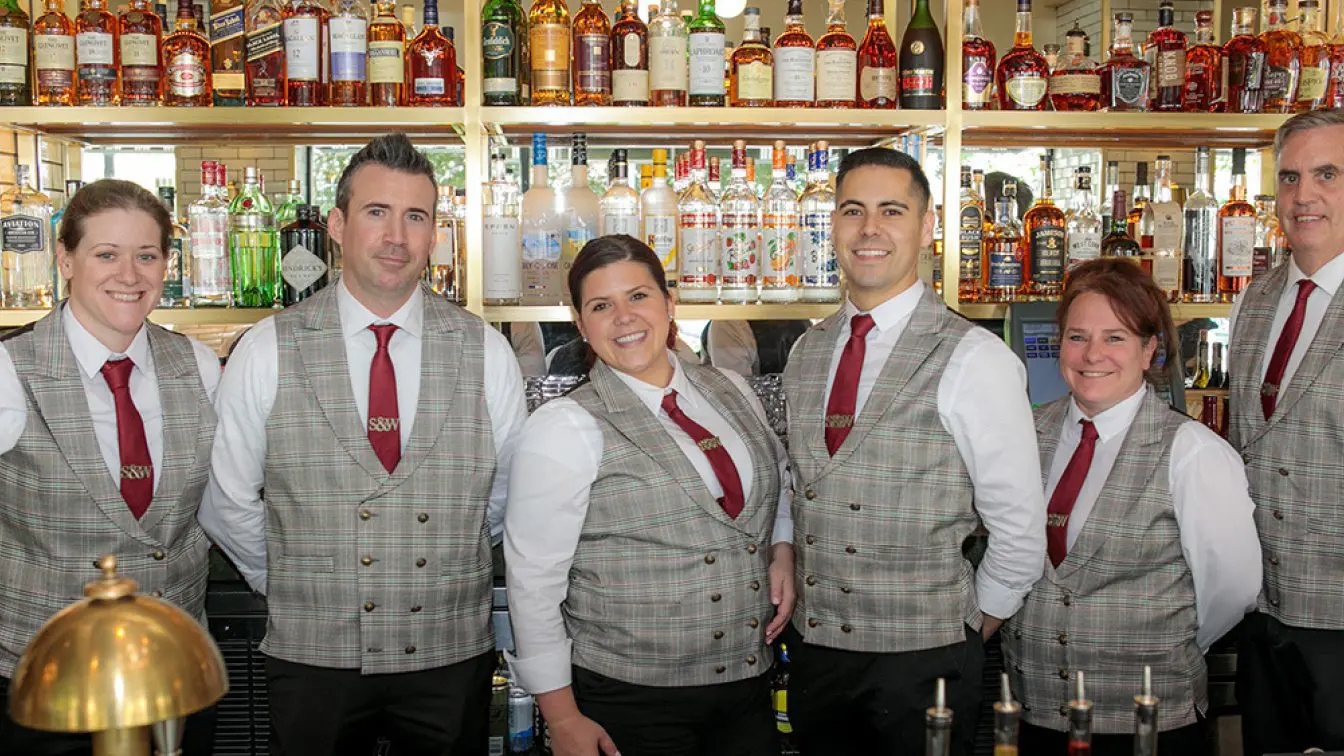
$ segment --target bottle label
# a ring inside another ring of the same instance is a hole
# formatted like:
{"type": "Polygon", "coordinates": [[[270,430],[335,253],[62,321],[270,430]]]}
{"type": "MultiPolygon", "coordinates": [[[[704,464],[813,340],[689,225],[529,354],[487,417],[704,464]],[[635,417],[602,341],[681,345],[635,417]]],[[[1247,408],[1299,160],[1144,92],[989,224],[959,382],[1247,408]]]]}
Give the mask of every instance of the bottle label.
{"type": "Polygon", "coordinates": [[[568,24],[543,23],[530,26],[529,37],[531,60],[531,84],[534,90],[568,90],[570,82],[570,28],[568,24]]]}
{"type": "Polygon", "coordinates": [[[1157,72],[1158,86],[1164,88],[1170,87],[1175,88],[1182,88],[1186,79],[1186,59],[1185,50],[1164,50],[1157,53],[1157,72]]]}
{"type": "Polygon", "coordinates": [[[1301,71],[1297,97],[1298,102],[1311,103],[1324,98],[1328,79],[1329,59],[1325,57],[1323,66],[1304,66],[1301,71]]]}
{"type": "Polygon", "coordinates": [[[641,48],[642,40],[640,36],[637,32],[632,31],[625,34],[619,43],[622,49],[621,60],[625,68],[639,68],[642,62],[641,57],[641,48]]]}
{"type": "Polygon", "coordinates": [[[445,79],[441,77],[416,77],[413,81],[413,90],[416,95],[427,96],[439,96],[444,95],[446,91],[445,84],[445,79]]]}
{"type": "Polygon", "coordinates": [[[368,64],[369,76],[371,83],[384,84],[404,84],[404,43],[398,39],[390,41],[370,41],[368,48],[368,64]]]}
{"type": "Polygon", "coordinates": [[[645,242],[652,249],[662,262],[664,271],[674,275],[677,268],[677,246],[678,218],[674,215],[647,215],[643,222],[645,242]]]}
{"type": "Polygon", "coordinates": [[[1252,271],[1255,236],[1255,219],[1251,217],[1228,217],[1222,219],[1220,241],[1221,275],[1228,277],[1249,276],[1252,271]]]}
{"type": "Polygon", "coordinates": [[[977,205],[969,204],[961,208],[959,216],[959,276],[961,281],[972,281],[979,282],[982,274],[983,226],[984,219],[982,210],[977,205]]]}
{"type": "Polygon", "coordinates": [[[5,251],[21,254],[45,251],[46,222],[40,218],[15,213],[0,220],[0,243],[5,251]]]}
{"type": "Polygon", "coordinates": [[[724,84],[724,59],[725,35],[720,32],[698,32],[690,34],[689,53],[689,92],[691,96],[721,96],[725,95],[724,84]]]}
{"type": "Polygon", "coordinates": [[[649,44],[650,87],[651,91],[687,91],[687,80],[688,75],[686,38],[678,36],[665,37],[650,35],[649,44]]]}
{"type": "Polygon", "coordinates": [[[638,239],[639,233],[639,218],[637,212],[629,214],[612,214],[604,215],[602,221],[602,232],[603,236],[612,235],[628,235],[638,239]]]}
{"type": "MultiPolygon", "coordinates": [[[[778,101],[799,102],[813,102],[816,58],[814,49],[810,47],[774,47],[774,99],[778,101]]],[[[770,99],[768,95],[759,99],[770,99]]]]}
{"type": "Polygon", "coordinates": [[[755,61],[738,67],[738,99],[746,101],[770,102],[772,93],[772,71],[769,65],[761,61],[755,61]]]}
{"type": "Polygon", "coordinates": [[[993,80],[993,74],[986,59],[979,56],[964,60],[963,95],[963,100],[966,104],[976,106],[986,106],[990,103],[991,87],[993,80]]]}
{"type": "Polygon", "coordinates": [[[240,95],[245,85],[245,79],[242,63],[245,45],[245,5],[241,3],[235,7],[210,16],[208,25],[213,76],[213,87],[216,93],[227,91],[240,95]]]}
{"type": "Polygon", "coordinates": [[[1157,286],[1165,292],[1179,291],[1181,286],[1180,280],[1182,261],[1178,255],[1172,254],[1155,254],[1153,260],[1152,277],[1157,286]]]}
{"type": "Polygon", "coordinates": [[[213,14],[209,17],[208,37],[212,44],[212,48],[227,41],[243,36],[245,29],[245,6],[241,4],[228,10],[213,14]]]}
{"type": "Polygon", "coordinates": [[[1137,68],[1117,69],[1113,75],[1113,96],[1116,102],[1135,107],[1141,106],[1147,98],[1148,78],[1144,70],[1137,68]]]}
{"type": "Polygon", "coordinates": [[[1180,252],[1182,242],[1182,208],[1177,202],[1167,202],[1151,204],[1154,221],[1152,244],[1152,249],[1157,250],[1180,252]]]}
{"type": "Polygon", "coordinates": [[[123,66],[158,66],[158,40],[155,35],[138,33],[127,33],[120,36],[121,59],[123,66]]]}
{"type": "MultiPolygon", "coordinates": [[[[206,68],[204,59],[190,50],[184,50],[173,56],[168,65],[168,80],[171,93],[176,97],[187,98],[200,96],[205,93],[206,68]]],[[[194,255],[197,249],[193,243],[192,252],[194,255]]]]}
{"type": "Polygon", "coordinates": [[[562,259],[572,263],[586,244],[597,237],[592,226],[575,224],[568,227],[565,234],[562,259]]]}
{"type": "Polygon", "coordinates": [[[1252,272],[1252,277],[1257,277],[1271,270],[1273,266],[1273,257],[1272,250],[1268,247],[1257,246],[1253,249],[1252,272]]]}
{"type": "Polygon", "coordinates": [[[920,68],[902,69],[901,76],[901,92],[908,97],[921,97],[938,96],[934,90],[935,74],[934,69],[920,68]]]}
{"type": "Polygon", "coordinates": [[[522,233],[522,257],[524,264],[558,264],[562,254],[562,240],[560,231],[538,231],[522,233]]]}
{"type": "Polygon", "coordinates": [[[1253,52],[1249,54],[1233,56],[1229,60],[1228,75],[1232,85],[1251,90],[1263,90],[1265,86],[1265,56],[1263,52],[1253,52]]]}
{"type": "Polygon", "coordinates": [[[680,216],[681,227],[680,284],[687,286],[713,286],[717,284],[719,269],[717,220],[713,213],[685,213],[680,216]]]}
{"type": "Polygon", "coordinates": [[[1008,243],[1006,244],[994,244],[991,248],[989,259],[989,286],[996,289],[1011,288],[1016,289],[1022,285],[1022,261],[1018,258],[1016,244],[1008,243]]]}
{"type": "Polygon", "coordinates": [[[896,68],[867,66],[860,72],[860,100],[871,102],[884,99],[890,101],[896,99],[897,86],[896,68]]]}
{"type": "Polygon", "coordinates": [[[1069,247],[1069,263],[1070,267],[1082,262],[1100,257],[1101,239],[1100,231],[1086,231],[1076,230],[1066,235],[1069,247]]]}
{"type": "Polygon", "coordinates": [[[436,227],[435,244],[431,251],[430,264],[437,266],[451,266],[455,264],[457,256],[456,251],[456,231],[452,224],[445,224],[436,227]]]}
{"type": "Polygon", "coordinates": [[[762,282],[763,286],[774,288],[792,288],[798,286],[798,227],[787,223],[771,222],[775,219],[767,215],[762,231],[764,277],[762,282]]]}
{"type": "Polygon", "coordinates": [[[285,253],[282,259],[282,278],[284,282],[296,291],[304,291],[314,284],[326,274],[329,266],[318,256],[301,244],[296,244],[285,253]]]}
{"type": "Polygon", "coordinates": [[[1064,227],[1042,225],[1032,230],[1029,245],[1031,256],[1033,282],[1040,284],[1060,284],[1063,279],[1064,259],[1066,248],[1064,227]]]}
{"type": "MultiPolygon", "coordinates": [[[[75,63],[75,49],[74,40],[67,36],[38,34],[34,40],[36,66],[40,76],[48,71],[56,73],[55,80],[46,86],[59,86],[61,81],[65,82],[64,86],[70,86],[73,80],[67,77],[72,75],[75,63]]],[[[40,85],[47,83],[39,80],[40,85]]]]}
{"type": "Polygon", "coordinates": [[[831,216],[829,212],[810,212],[802,214],[800,251],[802,272],[802,285],[806,287],[819,288],[839,287],[839,268],[833,245],[831,216]]]}
{"type": "Polygon", "coordinates": [[[486,94],[516,94],[517,74],[514,68],[514,54],[516,43],[514,31],[510,23],[501,21],[488,21],[483,24],[482,35],[483,65],[483,89],[486,94]]]}
{"type": "Polygon", "coordinates": [[[760,265],[758,227],[754,214],[747,215],[729,212],[723,214],[722,243],[723,286],[740,288],[756,286],[760,265]]]}
{"type": "Polygon", "coordinates": [[[76,35],[77,60],[81,66],[112,66],[114,58],[113,43],[113,35],[105,32],[84,32],[76,35]]]}
{"type": "Polygon", "coordinates": [[[580,92],[605,94],[611,91],[612,85],[610,66],[610,37],[604,34],[582,34],[575,39],[575,62],[577,73],[577,88],[580,92]]]}
{"type": "Polygon", "coordinates": [[[816,52],[817,73],[816,82],[816,96],[819,101],[836,101],[853,102],[857,89],[857,55],[854,50],[838,49],[816,52]]]}
{"type": "Polygon", "coordinates": [[[1266,100],[1279,99],[1285,99],[1290,92],[1293,79],[1293,73],[1287,67],[1268,65],[1265,69],[1263,80],[1263,89],[1266,100]]]}
{"type": "Polygon", "coordinates": [[[521,244],[519,223],[516,217],[487,215],[484,220],[483,297],[488,300],[514,300],[520,296],[522,287],[520,257],[521,244]]]}
{"type": "Polygon", "coordinates": [[[1050,78],[1048,87],[1050,94],[1067,95],[1099,95],[1101,91],[1100,75],[1094,73],[1066,73],[1062,74],[1056,74],[1050,78]]]}
{"type": "Polygon", "coordinates": [[[170,238],[167,259],[167,270],[161,296],[161,302],[171,307],[184,299],[184,273],[183,266],[185,259],[183,254],[184,242],[182,238],[170,238]]]}
{"type": "Polygon", "coordinates": [[[1029,109],[1037,107],[1047,94],[1048,82],[1040,76],[1015,76],[1006,82],[1008,97],[1018,108],[1029,109]]]}
{"type": "Polygon", "coordinates": [[[286,54],[287,76],[290,81],[319,81],[320,67],[318,58],[319,38],[319,19],[315,17],[294,17],[283,20],[284,39],[286,54]]]}
{"type": "Polygon", "coordinates": [[[6,26],[0,28],[0,82],[7,83],[25,83],[26,79],[25,70],[28,65],[28,34],[27,29],[18,27],[6,26]],[[9,67],[20,67],[17,71],[9,67]]]}
{"type": "Polygon", "coordinates": [[[640,69],[621,69],[612,72],[613,102],[628,102],[647,103],[649,96],[649,71],[640,69]]]}
{"type": "Polygon", "coordinates": [[[363,82],[366,76],[367,21],[361,18],[351,17],[334,17],[329,20],[331,80],[339,82],[363,82]]]}

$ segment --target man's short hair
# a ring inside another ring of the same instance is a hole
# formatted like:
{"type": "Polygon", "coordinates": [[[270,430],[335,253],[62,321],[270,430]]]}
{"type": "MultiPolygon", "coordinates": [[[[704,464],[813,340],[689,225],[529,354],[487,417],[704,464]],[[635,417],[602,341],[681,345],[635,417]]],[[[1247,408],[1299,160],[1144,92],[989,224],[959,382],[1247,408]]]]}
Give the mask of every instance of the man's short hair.
{"type": "Polygon", "coordinates": [[[914,185],[924,204],[925,211],[930,206],[931,194],[930,183],[918,161],[906,153],[886,147],[872,147],[850,152],[841,160],[836,179],[836,187],[838,191],[848,173],[858,168],[869,166],[878,166],[908,171],[912,177],[914,185]]]}
{"type": "Polygon", "coordinates": [[[1294,116],[1283,123],[1276,132],[1273,145],[1273,155],[1277,161],[1288,138],[1294,134],[1314,129],[1335,126],[1344,126],[1344,110],[1330,109],[1305,112],[1294,116]]]}
{"type": "Polygon", "coordinates": [[[437,184],[433,165],[426,156],[415,147],[404,133],[397,132],[375,138],[353,155],[342,172],[337,186],[336,205],[343,213],[348,211],[353,176],[360,167],[371,164],[378,165],[400,172],[413,175],[422,175],[428,178],[437,193],[437,184]]]}

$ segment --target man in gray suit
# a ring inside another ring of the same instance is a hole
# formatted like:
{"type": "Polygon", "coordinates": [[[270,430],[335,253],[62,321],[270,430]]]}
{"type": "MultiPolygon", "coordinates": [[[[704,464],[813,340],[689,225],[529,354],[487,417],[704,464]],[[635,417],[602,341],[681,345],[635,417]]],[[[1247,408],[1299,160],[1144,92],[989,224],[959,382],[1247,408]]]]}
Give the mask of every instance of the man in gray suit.
{"type": "Polygon", "coordinates": [[[220,429],[214,449],[212,483],[200,520],[256,590],[267,594],[269,614],[265,641],[274,754],[328,756],[349,742],[353,728],[371,725],[391,735],[397,753],[473,756],[487,752],[487,712],[495,653],[491,625],[491,540],[502,526],[508,456],[526,413],[519,368],[506,339],[485,323],[420,285],[434,241],[436,187],[432,165],[402,134],[375,138],[353,157],[340,178],[329,234],[343,249],[344,272],[337,284],[252,328],[232,356],[217,398],[220,429]]]}

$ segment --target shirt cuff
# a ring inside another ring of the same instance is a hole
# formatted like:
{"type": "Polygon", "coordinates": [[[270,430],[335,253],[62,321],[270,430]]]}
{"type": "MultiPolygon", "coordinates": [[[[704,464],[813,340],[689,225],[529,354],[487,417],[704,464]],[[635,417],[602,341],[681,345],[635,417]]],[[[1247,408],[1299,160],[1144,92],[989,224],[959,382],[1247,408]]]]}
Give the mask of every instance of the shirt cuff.
{"type": "Polygon", "coordinates": [[[1008,619],[1017,613],[1024,604],[1025,597],[1030,590],[1016,590],[1003,585],[986,574],[984,570],[979,570],[976,576],[976,591],[981,613],[1000,619],[1008,619]]]}
{"type": "Polygon", "coordinates": [[[542,653],[533,655],[525,659],[518,658],[513,652],[505,651],[505,657],[509,664],[515,683],[534,695],[538,695],[570,686],[572,673],[571,663],[572,643],[571,639],[565,639],[562,644],[542,653]]]}
{"type": "Polygon", "coordinates": [[[772,546],[779,543],[793,543],[793,522],[789,519],[777,519],[774,525],[771,542],[772,546]]]}

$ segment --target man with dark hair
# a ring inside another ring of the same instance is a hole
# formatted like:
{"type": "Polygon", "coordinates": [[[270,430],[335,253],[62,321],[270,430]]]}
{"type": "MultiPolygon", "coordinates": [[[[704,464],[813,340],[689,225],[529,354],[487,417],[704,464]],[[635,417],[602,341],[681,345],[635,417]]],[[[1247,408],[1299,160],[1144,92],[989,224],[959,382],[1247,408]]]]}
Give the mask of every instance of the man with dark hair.
{"type": "Polygon", "coordinates": [[[376,138],[354,156],[340,179],[338,205],[329,216],[330,236],[342,246],[344,267],[340,281],[306,301],[260,322],[242,339],[229,364],[215,403],[220,421],[213,454],[211,487],[200,513],[201,524],[269,603],[268,631],[261,648],[266,655],[273,755],[329,756],[369,725],[391,736],[396,753],[476,756],[486,752],[488,708],[495,655],[491,623],[491,540],[501,532],[509,457],[526,412],[519,367],[505,338],[481,320],[426,290],[419,282],[434,243],[436,186],[431,165],[402,134],[376,138]]]}
{"type": "Polygon", "coordinates": [[[970,754],[981,694],[984,640],[1017,610],[1043,571],[1045,548],[1045,507],[1036,438],[1023,365],[999,338],[952,313],[917,276],[918,251],[931,243],[934,223],[927,179],[914,159],[883,147],[848,154],[839,170],[833,225],[837,256],[848,283],[848,301],[797,341],[784,372],[795,486],[794,511],[799,599],[793,624],[804,640],[791,644],[790,718],[805,754],[918,753],[923,746],[925,709],[933,702],[936,679],[944,678],[954,718],[954,754],[970,754]],[[982,523],[989,533],[988,548],[977,572],[963,555],[962,545],[982,523]]]}

